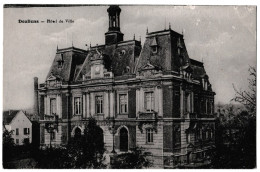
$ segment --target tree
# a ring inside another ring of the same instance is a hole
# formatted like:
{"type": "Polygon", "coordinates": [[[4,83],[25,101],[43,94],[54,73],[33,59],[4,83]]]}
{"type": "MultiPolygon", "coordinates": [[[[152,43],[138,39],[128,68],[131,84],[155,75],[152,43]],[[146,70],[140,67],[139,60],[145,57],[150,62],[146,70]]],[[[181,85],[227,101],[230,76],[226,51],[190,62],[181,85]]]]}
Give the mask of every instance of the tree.
{"type": "Polygon", "coordinates": [[[152,162],[150,158],[152,154],[149,152],[144,152],[144,149],[142,148],[137,147],[132,149],[131,148],[131,152],[123,153],[125,154],[115,155],[114,158],[113,162],[111,165],[112,168],[117,169],[138,169],[147,168],[152,166],[152,162]]]}
{"type": "Polygon", "coordinates": [[[5,164],[13,158],[14,147],[15,147],[14,139],[12,138],[13,130],[11,131],[9,131],[4,128],[3,137],[3,167],[6,168],[7,168],[7,164],[5,164]]]}
{"type": "Polygon", "coordinates": [[[249,72],[249,77],[248,82],[249,80],[248,90],[238,90],[233,84],[233,87],[235,91],[235,98],[232,99],[233,101],[238,102],[244,105],[249,111],[251,115],[255,116],[256,112],[256,68],[250,66],[248,70],[249,72]]]}
{"type": "Polygon", "coordinates": [[[64,162],[65,168],[105,168],[106,166],[104,163],[105,158],[104,157],[105,148],[104,147],[103,137],[102,128],[101,130],[99,126],[97,126],[96,121],[94,118],[90,118],[89,117],[87,126],[86,126],[84,131],[84,135],[79,137],[74,137],[71,141],[66,147],[68,160],[65,164],[64,162]]]}
{"type": "Polygon", "coordinates": [[[239,110],[235,111],[234,106],[225,107],[221,110],[218,110],[219,116],[216,121],[216,151],[212,161],[213,168],[246,168],[250,169],[256,167],[256,72],[255,68],[251,67],[249,69],[249,90],[237,90],[233,84],[235,92],[235,97],[233,101],[240,103],[245,106],[245,110],[239,110]]]}
{"type": "Polygon", "coordinates": [[[85,128],[84,135],[75,135],[65,147],[53,148],[48,148],[45,150],[39,150],[35,155],[36,160],[38,163],[38,168],[61,169],[65,168],[66,169],[74,169],[97,168],[105,168],[104,159],[105,161],[104,154],[105,150],[104,146],[102,129],[98,126],[94,118],[89,118],[88,123],[85,128]]]}
{"type": "Polygon", "coordinates": [[[233,100],[242,104],[247,108],[247,112],[241,113],[236,117],[236,119],[235,123],[240,125],[240,129],[241,127],[242,129],[240,132],[240,140],[239,138],[241,152],[242,156],[243,156],[242,161],[244,161],[244,167],[247,168],[255,168],[256,164],[256,68],[250,66],[248,70],[249,71],[248,86],[248,90],[243,90],[245,91],[240,90],[238,91],[234,86],[234,89],[236,93],[235,97],[233,100]]]}

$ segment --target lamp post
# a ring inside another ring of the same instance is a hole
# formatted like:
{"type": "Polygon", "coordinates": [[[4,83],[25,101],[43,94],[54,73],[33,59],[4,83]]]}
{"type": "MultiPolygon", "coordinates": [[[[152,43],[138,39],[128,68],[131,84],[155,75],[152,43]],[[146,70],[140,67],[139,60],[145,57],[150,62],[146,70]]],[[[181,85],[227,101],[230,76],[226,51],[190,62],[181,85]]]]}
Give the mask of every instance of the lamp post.
{"type": "Polygon", "coordinates": [[[58,116],[55,114],[53,114],[55,119],[55,121],[51,122],[45,123],[45,128],[50,135],[50,149],[51,147],[51,136],[55,129],[56,130],[58,131],[58,116]]]}

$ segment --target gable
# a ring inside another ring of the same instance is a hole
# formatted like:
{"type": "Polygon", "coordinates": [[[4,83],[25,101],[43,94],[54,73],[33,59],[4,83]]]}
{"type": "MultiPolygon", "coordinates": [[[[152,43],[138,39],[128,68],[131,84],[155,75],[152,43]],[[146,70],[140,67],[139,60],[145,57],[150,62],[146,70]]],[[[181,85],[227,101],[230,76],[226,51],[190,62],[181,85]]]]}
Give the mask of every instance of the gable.
{"type": "Polygon", "coordinates": [[[19,111],[13,119],[10,124],[12,126],[20,126],[22,127],[25,126],[23,127],[27,126],[31,126],[32,124],[28,117],[21,111],[19,111]]]}

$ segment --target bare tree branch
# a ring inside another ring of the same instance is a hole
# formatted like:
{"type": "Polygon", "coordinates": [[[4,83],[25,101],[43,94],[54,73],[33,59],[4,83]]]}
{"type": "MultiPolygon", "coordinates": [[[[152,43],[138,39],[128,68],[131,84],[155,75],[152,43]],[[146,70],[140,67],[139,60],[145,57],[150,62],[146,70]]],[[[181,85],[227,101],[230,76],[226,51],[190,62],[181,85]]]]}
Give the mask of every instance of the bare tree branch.
{"type": "Polygon", "coordinates": [[[235,93],[235,97],[231,100],[238,102],[242,104],[251,111],[253,115],[255,115],[256,109],[256,68],[251,66],[250,66],[248,70],[249,71],[249,75],[248,82],[249,80],[248,90],[239,90],[233,85],[233,86],[235,93]]]}

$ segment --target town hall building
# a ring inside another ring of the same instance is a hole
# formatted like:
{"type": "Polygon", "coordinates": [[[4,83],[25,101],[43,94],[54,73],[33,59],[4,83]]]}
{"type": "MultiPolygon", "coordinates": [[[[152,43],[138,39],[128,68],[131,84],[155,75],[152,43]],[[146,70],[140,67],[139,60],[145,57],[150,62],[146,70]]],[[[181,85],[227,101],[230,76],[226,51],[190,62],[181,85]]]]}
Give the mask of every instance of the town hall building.
{"type": "Polygon", "coordinates": [[[114,152],[118,154],[129,151],[136,146],[143,147],[147,151],[152,153],[153,164],[154,168],[176,168],[180,165],[187,164],[193,164],[199,161],[203,163],[205,159],[214,147],[215,128],[214,111],[214,93],[202,62],[190,58],[185,45],[183,35],[174,31],[170,28],[154,32],[147,32],[143,47],[139,40],[124,40],[124,35],[120,29],[120,16],[121,10],[119,6],[114,5],[107,8],[109,23],[108,30],[105,34],[105,44],[93,46],[86,50],[80,49],[73,46],[69,48],[57,49],[52,65],[44,83],[38,85],[38,78],[34,79],[35,97],[35,109],[40,117],[40,143],[42,147],[66,145],[70,139],[83,133],[89,117],[94,117],[97,121],[108,153],[114,152]]]}

